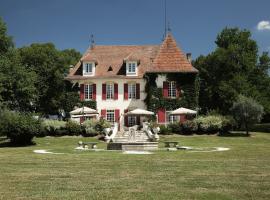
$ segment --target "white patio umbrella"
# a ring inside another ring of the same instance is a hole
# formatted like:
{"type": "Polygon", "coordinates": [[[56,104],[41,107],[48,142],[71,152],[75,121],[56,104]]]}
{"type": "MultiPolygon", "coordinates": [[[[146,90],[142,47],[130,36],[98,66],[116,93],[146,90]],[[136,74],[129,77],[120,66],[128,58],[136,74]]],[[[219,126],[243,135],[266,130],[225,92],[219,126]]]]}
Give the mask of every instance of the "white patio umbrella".
{"type": "Polygon", "coordinates": [[[145,116],[150,115],[154,115],[154,112],[149,111],[142,109],[138,109],[140,108],[136,109],[135,109],[126,113],[126,115],[144,115],[145,116]]]}
{"type": "Polygon", "coordinates": [[[181,107],[182,108],[179,108],[169,113],[172,115],[188,114],[197,114],[197,111],[181,107]]]}
{"type": "Polygon", "coordinates": [[[97,114],[99,113],[95,110],[88,107],[80,107],[82,108],[78,108],[70,112],[71,115],[76,115],[91,114],[97,114]]]}

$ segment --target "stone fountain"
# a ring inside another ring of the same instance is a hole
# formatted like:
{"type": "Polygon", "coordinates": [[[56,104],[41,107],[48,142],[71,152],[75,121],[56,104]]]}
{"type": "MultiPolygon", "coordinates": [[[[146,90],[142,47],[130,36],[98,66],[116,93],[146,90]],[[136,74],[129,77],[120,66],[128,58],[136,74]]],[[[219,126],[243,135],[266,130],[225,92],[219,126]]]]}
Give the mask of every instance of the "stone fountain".
{"type": "Polygon", "coordinates": [[[107,147],[108,150],[115,150],[134,151],[138,151],[157,150],[158,148],[158,142],[159,138],[158,134],[160,130],[159,127],[151,129],[148,122],[143,122],[143,126],[140,131],[139,129],[138,131],[138,125],[131,127],[127,128],[129,129],[125,131],[118,131],[118,125],[119,124],[115,123],[113,128],[104,129],[106,134],[105,139],[108,144],[107,147]]]}

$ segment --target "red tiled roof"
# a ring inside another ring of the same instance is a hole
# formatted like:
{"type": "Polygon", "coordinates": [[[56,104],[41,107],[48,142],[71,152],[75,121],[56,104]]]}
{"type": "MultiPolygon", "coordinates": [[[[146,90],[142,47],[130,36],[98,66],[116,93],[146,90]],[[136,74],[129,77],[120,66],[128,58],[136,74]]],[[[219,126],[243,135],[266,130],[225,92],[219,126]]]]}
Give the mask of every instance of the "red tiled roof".
{"type": "Polygon", "coordinates": [[[161,45],[148,45],[134,46],[130,45],[120,46],[103,46],[97,45],[93,47],[88,49],[81,59],[77,64],[70,72],[67,79],[74,80],[82,80],[90,78],[81,76],[82,68],[82,61],[91,61],[96,63],[95,78],[112,77],[140,78],[147,72],[198,72],[189,62],[186,58],[185,54],[181,51],[171,34],[168,34],[164,41],[161,45]],[[127,77],[125,74],[126,65],[125,67],[125,61],[139,61],[138,70],[138,76],[134,77],[127,77]],[[111,67],[112,71],[108,69],[111,67]]]}
{"type": "Polygon", "coordinates": [[[198,72],[198,70],[194,68],[191,64],[187,59],[186,56],[178,46],[175,40],[171,34],[172,33],[168,33],[168,34],[161,46],[157,55],[155,58],[153,63],[151,67],[146,71],[151,72],[198,72]]]}

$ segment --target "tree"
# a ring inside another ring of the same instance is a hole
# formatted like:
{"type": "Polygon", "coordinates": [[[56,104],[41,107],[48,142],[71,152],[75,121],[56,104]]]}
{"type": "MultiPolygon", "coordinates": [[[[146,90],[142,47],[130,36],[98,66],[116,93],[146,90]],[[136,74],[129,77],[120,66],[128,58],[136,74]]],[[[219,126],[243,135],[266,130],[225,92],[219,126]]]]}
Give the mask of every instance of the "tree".
{"type": "MultiPolygon", "coordinates": [[[[260,62],[258,65],[258,48],[256,42],[251,37],[250,31],[246,30],[241,30],[237,28],[225,28],[217,37],[216,41],[217,47],[213,52],[206,56],[199,56],[194,62],[194,66],[199,69],[200,83],[201,83],[200,88],[199,105],[204,113],[206,113],[211,110],[216,110],[223,114],[229,114],[229,111],[235,101],[236,101],[239,94],[252,97],[258,101],[266,108],[270,101],[270,92],[267,93],[270,87],[269,76],[265,72],[269,67],[268,55],[264,53],[260,58],[260,62]]],[[[267,110],[270,114],[270,106],[267,110]]]]}
{"type": "Polygon", "coordinates": [[[36,86],[39,100],[37,102],[36,106],[38,111],[47,114],[57,114],[59,109],[62,109],[62,102],[63,98],[66,92],[71,92],[72,90],[64,79],[65,74],[67,74],[69,70],[69,65],[74,64],[75,60],[79,59],[80,54],[74,50],[70,50],[58,51],[52,43],[48,43],[44,44],[33,44],[28,47],[24,47],[19,49],[22,59],[22,63],[29,69],[35,72],[38,76],[38,80],[36,86]]]}
{"type": "Polygon", "coordinates": [[[262,106],[253,99],[248,97],[242,96],[244,95],[239,95],[238,99],[237,101],[233,103],[232,109],[231,109],[236,120],[237,121],[241,124],[244,124],[247,136],[248,134],[249,136],[249,129],[251,125],[258,122],[262,119],[263,111],[263,106],[262,106]]]}
{"type": "Polygon", "coordinates": [[[36,81],[36,75],[33,71],[28,70],[21,64],[20,57],[15,50],[10,51],[4,55],[0,56],[0,101],[7,107],[12,110],[25,111],[32,111],[33,109],[32,105],[36,102],[37,98],[35,85],[36,81]]]}
{"type": "Polygon", "coordinates": [[[8,36],[7,33],[7,29],[6,25],[0,16],[0,55],[2,55],[8,51],[9,49],[14,47],[13,40],[12,42],[12,37],[8,36]]]}

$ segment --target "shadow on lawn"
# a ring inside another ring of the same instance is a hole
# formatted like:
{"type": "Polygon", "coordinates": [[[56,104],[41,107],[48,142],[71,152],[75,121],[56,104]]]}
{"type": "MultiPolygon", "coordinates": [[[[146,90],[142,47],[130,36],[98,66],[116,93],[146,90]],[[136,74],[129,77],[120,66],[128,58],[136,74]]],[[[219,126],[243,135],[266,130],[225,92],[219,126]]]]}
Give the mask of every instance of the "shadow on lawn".
{"type": "Polygon", "coordinates": [[[8,148],[8,147],[10,148],[15,147],[13,148],[18,147],[26,147],[36,145],[36,143],[34,142],[29,143],[31,144],[14,144],[10,142],[8,138],[0,138],[0,148],[8,148]]]}
{"type": "Polygon", "coordinates": [[[218,136],[223,137],[249,137],[250,135],[251,134],[247,135],[246,132],[242,132],[238,131],[240,132],[234,132],[222,133],[218,134],[218,136]]]}

